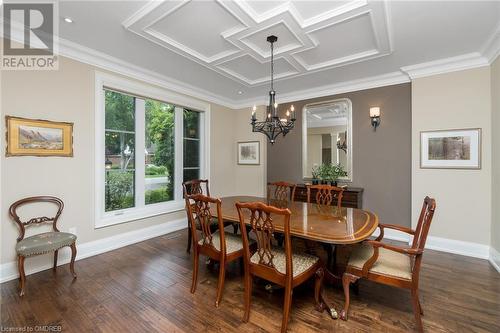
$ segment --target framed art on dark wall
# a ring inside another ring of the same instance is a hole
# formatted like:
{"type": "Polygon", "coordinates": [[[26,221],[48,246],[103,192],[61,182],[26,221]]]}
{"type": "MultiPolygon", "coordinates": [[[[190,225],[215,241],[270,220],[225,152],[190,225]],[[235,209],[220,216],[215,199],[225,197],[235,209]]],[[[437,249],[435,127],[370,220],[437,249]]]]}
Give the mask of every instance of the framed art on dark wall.
{"type": "Polygon", "coordinates": [[[260,165],[260,141],[250,141],[248,142],[238,142],[237,147],[237,154],[238,152],[237,160],[238,165],[260,165]]]}
{"type": "Polygon", "coordinates": [[[432,131],[421,131],[420,164],[421,168],[465,169],[481,169],[481,129],[477,128],[471,129],[446,130],[432,131]]]}
{"type": "Polygon", "coordinates": [[[6,137],[7,141],[6,156],[52,156],[73,157],[73,123],[48,121],[49,120],[36,120],[10,116],[6,116],[6,137]]]}

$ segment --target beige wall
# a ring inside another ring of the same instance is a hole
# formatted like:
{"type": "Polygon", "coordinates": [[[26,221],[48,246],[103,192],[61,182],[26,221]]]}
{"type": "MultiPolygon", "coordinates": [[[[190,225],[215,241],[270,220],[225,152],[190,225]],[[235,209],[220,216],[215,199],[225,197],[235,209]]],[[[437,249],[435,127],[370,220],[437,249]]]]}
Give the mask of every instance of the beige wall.
{"type": "Polygon", "coordinates": [[[500,252],[500,131],[498,127],[500,123],[500,57],[498,57],[491,67],[491,83],[492,105],[492,150],[493,154],[492,159],[492,206],[493,210],[492,214],[491,237],[491,246],[496,249],[497,252],[500,252]]]}
{"type": "Polygon", "coordinates": [[[456,240],[490,245],[491,203],[491,108],[490,85],[490,67],[474,69],[415,79],[412,84],[412,222],[415,227],[423,198],[427,195],[434,197],[437,202],[437,208],[430,235],[456,240]],[[420,132],[428,130],[457,129],[462,128],[482,128],[482,169],[478,170],[419,169],[420,132]]]}
{"type": "MultiPolygon", "coordinates": [[[[74,158],[48,157],[5,157],[5,139],[2,135],[1,172],[1,264],[8,263],[16,258],[14,249],[18,230],[8,216],[7,209],[12,202],[27,196],[47,194],[58,196],[67,204],[60,220],[60,230],[67,231],[73,227],[77,227],[78,243],[80,244],[179,219],[185,217],[185,213],[181,211],[99,229],[94,229],[94,102],[95,68],[85,64],[62,57],[57,71],[9,71],[1,72],[1,104],[2,117],[7,114],[16,116],[74,122],[74,158]]],[[[245,192],[240,189],[252,186],[251,193],[259,194],[262,190],[264,163],[258,167],[236,168],[236,139],[249,139],[254,137],[250,133],[247,116],[243,117],[244,113],[216,105],[211,105],[211,185],[213,194],[219,196],[245,192]],[[246,178],[237,181],[235,177],[246,178]]],[[[47,256],[30,259],[30,267],[48,264],[51,259],[47,256]]],[[[2,120],[2,133],[6,130],[2,120]]]]}
{"type": "MultiPolygon", "coordinates": [[[[211,182],[212,180],[211,192],[217,196],[244,195],[265,196],[266,182],[266,161],[267,157],[265,136],[259,133],[252,133],[250,124],[251,112],[251,108],[236,110],[232,110],[218,106],[213,108],[212,111],[211,146],[212,161],[211,168],[211,182]],[[260,165],[237,165],[237,141],[260,141],[260,165]]],[[[264,107],[258,107],[257,114],[262,118],[264,111],[264,107]]]]}

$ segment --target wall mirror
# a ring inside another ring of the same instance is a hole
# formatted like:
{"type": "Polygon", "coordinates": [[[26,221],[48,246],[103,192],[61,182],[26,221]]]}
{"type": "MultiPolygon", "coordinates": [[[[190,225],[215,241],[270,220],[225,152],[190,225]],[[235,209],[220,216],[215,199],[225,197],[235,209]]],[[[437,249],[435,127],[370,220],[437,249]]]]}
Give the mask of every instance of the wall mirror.
{"type": "Polygon", "coordinates": [[[303,178],[309,180],[313,178],[312,169],[318,167],[323,164],[340,164],[348,174],[347,177],[340,178],[341,181],[352,181],[352,103],[348,98],[309,104],[305,105],[302,112],[302,127],[303,131],[302,142],[302,160],[303,178]]]}

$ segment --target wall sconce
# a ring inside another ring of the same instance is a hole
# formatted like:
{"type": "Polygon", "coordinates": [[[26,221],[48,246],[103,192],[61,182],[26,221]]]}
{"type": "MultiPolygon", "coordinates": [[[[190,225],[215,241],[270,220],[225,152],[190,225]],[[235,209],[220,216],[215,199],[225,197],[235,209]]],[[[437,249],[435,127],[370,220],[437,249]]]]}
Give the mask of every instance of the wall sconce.
{"type": "Polygon", "coordinates": [[[380,124],[381,121],[380,116],[380,107],[370,107],[370,112],[371,124],[374,129],[375,132],[376,130],[376,129],[380,124]]]}

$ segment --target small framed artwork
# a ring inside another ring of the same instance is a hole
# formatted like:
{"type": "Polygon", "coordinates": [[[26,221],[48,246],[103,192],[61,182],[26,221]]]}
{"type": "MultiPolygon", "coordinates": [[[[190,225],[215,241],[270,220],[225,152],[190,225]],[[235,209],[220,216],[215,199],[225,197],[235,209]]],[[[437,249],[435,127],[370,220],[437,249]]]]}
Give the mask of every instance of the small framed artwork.
{"type": "Polygon", "coordinates": [[[69,157],[73,156],[73,123],[28,119],[10,116],[6,116],[6,132],[7,143],[6,156],[56,156],[69,157]]]}
{"type": "Polygon", "coordinates": [[[241,165],[260,165],[260,141],[250,141],[248,142],[238,142],[237,147],[238,154],[237,158],[237,163],[241,165]]]}
{"type": "Polygon", "coordinates": [[[476,128],[474,129],[442,130],[438,131],[427,131],[421,132],[421,145],[420,168],[481,169],[481,129],[476,128]]]}

